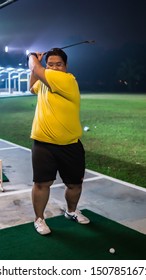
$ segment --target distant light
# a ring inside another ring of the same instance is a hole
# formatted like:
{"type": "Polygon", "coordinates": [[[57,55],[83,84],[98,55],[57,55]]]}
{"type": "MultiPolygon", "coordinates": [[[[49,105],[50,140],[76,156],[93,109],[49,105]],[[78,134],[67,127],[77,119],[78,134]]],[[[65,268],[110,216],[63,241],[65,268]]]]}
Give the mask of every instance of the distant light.
{"type": "Polygon", "coordinates": [[[9,67],[5,69],[8,71],[11,71],[15,69],[11,67],[9,67]]]}
{"type": "Polygon", "coordinates": [[[25,69],[23,68],[18,68],[17,71],[19,72],[21,72],[25,69]]]}
{"type": "Polygon", "coordinates": [[[21,77],[20,81],[25,82],[28,80],[25,78],[22,79],[21,77]]]}
{"type": "Polygon", "coordinates": [[[8,52],[9,50],[8,46],[5,46],[5,52],[8,52]]]}
{"type": "Polygon", "coordinates": [[[27,55],[31,52],[29,50],[26,50],[26,55],[27,55]]]}

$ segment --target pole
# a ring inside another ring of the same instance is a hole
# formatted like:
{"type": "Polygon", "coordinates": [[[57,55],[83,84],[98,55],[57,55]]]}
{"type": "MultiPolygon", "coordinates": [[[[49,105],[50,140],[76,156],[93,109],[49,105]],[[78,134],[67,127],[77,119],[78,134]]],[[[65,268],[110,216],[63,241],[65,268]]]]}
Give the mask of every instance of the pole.
{"type": "Polygon", "coordinates": [[[11,92],[11,74],[12,73],[8,72],[8,89],[9,95],[11,92]]]}

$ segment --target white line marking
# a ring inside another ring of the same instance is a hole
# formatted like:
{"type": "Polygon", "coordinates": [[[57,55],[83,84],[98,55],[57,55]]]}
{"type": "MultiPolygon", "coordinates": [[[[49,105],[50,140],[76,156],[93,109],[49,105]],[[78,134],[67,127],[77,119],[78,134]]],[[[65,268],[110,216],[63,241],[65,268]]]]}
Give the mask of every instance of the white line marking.
{"type": "MultiPolygon", "coordinates": [[[[131,188],[143,191],[144,192],[146,192],[146,189],[142,187],[126,182],[112,177],[102,174],[92,170],[86,169],[86,173],[87,172],[91,174],[95,174],[93,175],[100,176],[96,179],[101,179],[105,178],[111,181],[112,181],[123,184],[124,185],[131,188]]],[[[22,146],[12,143],[6,140],[0,139],[0,141],[6,143],[10,145],[12,145],[16,147],[18,147],[25,150],[30,151],[32,150],[27,148],[26,148],[22,146]]],[[[88,180],[89,181],[91,180],[92,182],[92,178],[90,179],[89,177],[88,180]]]]}
{"type": "MultiPolygon", "coordinates": [[[[15,191],[16,190],[10,191],[4,191],[4,192],[0,194],[0,198],[2,196],[6,196],[18,194],[24,193],[31,192],[32,188],[31,187],[28,189],[19,190],[15,191]]],[[[55,184],[50,187],[52,188],[57,188],[62,186],[66,186],[62,183],[58,184],[55,184]]],[[[11,188],[13,187],[12,185],[11,188]]]]}
{"type": "MultiPolygon", "coordinates": [[[[11,195],[20,194],[24,193],[31,192],[31,186],[30,189],[16,190],[18,191],[12,190],[14,191],[4,191],[4,192],[0,194],[0,198],[2,196],[7,196],[11,195]]],[[[52,188],[50,189],[57,188],[64,186],[65,188],[65,184],[63,183],[57,183],[59,184],[54,184],[50,187],[52,188]]],[[[84,179],[84,183],[85,182],[97,180],[103,178],[101,177],[92,177],[94,178],[90,178],[84,179]]],[[[11,187],[12,189],[12,186],[11,187]]]]}
{"type": "Polygon", "coordinates": [[[0,148],[0,151],[5,150],[18,149],[20,147],[9,147],[5,148],[0,148]]]}
{"type": "Polygon", "coordinates": [[[87,178],[82,181],[85,182],[86,182],[98,180],[103,178],[103,176],[99,176],[97,177],[87,178]]]}
{"type": "Polygon", "coordinates": [[[16,147],[29,151],[31,151],[31,149],[18,145],[13,143],[6,140],[0,139],[0,141],[13,146],[16,147]]]}
{"type": "Polygon", "coordinates": [[[31,192],[31,189],[22,189],[24,190],[14,191],[16,190],[10,191],[7,192],[7,191],[2,192],[0,195],[0,197],[7,196],[9,196],[23,193],[31,192]]]}
{"type": "Polygon", "coordinates": [[[86,170],[86,171],[92,174],[102,176],[102,178],[105,178],[111,181],[113,181],[124,185],[128,187],[143,191],[144,192],[146,192],[146,189],[142,187],[129,183],[115,178],[102,174],[95,171],[94,171],[87,169],[86,170]]]}

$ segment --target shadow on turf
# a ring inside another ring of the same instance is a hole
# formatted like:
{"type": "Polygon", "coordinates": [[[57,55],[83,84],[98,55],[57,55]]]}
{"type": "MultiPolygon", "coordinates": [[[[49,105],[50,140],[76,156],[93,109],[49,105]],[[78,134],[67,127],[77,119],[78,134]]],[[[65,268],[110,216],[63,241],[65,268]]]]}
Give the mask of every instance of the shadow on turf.
{"type": "Polygon", "coordinates": [[[86,151],[86,168],[97,171],[98,172],[111,177],[140,186],[146,188],[146,167],[138,164],[132,164],[128,162],[123,161],[103,155],[96,153],[86,151]],[[96,165],[96,170],[95,168],[96,165]]]}

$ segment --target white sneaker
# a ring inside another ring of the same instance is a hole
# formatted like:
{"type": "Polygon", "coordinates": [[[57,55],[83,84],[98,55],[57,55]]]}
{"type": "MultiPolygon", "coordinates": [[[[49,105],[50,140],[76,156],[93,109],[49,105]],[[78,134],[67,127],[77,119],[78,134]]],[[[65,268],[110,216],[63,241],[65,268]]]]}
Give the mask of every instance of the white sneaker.
{"type": "Polygon", "coordinates": [[[77,210],[74,212],[67,212],[66,210],[64,216],[68,219],[70,219],[74,221],[82,224],[86,224],[90,223],[90,220],[81,213],[81,211],[77,210]]]}
{"type": "Polygon", "coordinates": [[[40,218],[39,218],[34,222],[34,226],[37,232],[42,235],[46,235],[50,233],[51,233],[51,231],[49,227],[47,225],[44,219],[43,220],[40,218]]]}

